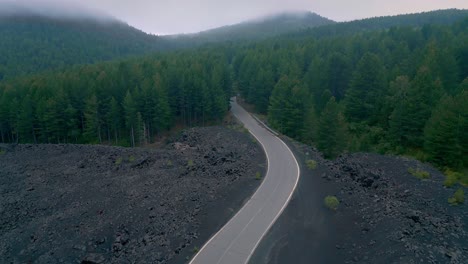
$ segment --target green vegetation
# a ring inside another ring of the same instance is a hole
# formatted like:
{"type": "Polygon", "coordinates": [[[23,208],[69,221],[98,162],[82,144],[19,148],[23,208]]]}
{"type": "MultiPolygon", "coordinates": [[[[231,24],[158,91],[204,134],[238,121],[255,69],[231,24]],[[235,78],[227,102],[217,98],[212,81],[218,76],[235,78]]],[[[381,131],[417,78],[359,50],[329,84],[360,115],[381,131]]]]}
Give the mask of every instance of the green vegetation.
{"type": "Polygon", "coordinates": [[[462,188],[459,188],[454,194],[453,196],[448,199],[448,202],[452,205],[456,205],[463,204],[464,202],[464,192],[462,188]]]}
{"type": "Polygon", "coordinates": [[[88,65],[53,73],[21,78],[11,82],[0,82],[0,142],[39,143],[111,143],[124,146],[137,146],[154,142],[155,137],[171,128],[176,122],[187,126],[202,125],[210,121],[220,121],[228,109],[228,97],[231,93],[230,76],[223,54],[215,52],[200,52],[196,54],[187,52],[187,54],[164,56],[156,58],[147,58],[107,64],[88,65]]]}
{"type": "Polygon", "coordinates": [[[337,197],[335,196],[326,196],[324,200],[325,205],[330,209],[334,210],[338,210],[337,209],[340,203],[337,197]]]}
{"type": "Polygon", "coordinates": [[[419,179],[429,179],[430,177],[430,173],[426,171],[422,170],[418,168],[417,169],[411,168],[409,168],[408,171],[409,173],[419,179]]]}
{"type": "Polygon", "coordinates": [[[128,159],[129,162],[134,162],[135,160],[135,158],[132,154],[128,159]]]}
{"type": "Polygon", "coordinates": [[[194,165],[194,161],[192,160],[188,160],[187,165],[189,167],[195,166],[194,165]]]}
{"type": "Polygon", "coordinates": [[[258,171],[255,175],[255,179],[257,180],[261,180],[262,178],[260,171],[259,173],[258,171]]]}
{"type": "Polygon", "coordinates": [[[444,185],[446,187],[452,187],[459,181],[463,178],[463,174],[458,172],[455,172],[449,169],[448,168],[445,172],[446,180],[445,178],[444,185]]]}
{"type": "Polygon", "coordinates": [[[134,55],[140,55],[154,51],[168,49],[171,45],[168,41],[156,36],[152,36],[116,20],[104,23],[90,19],[54,19],[31,15],[17,16],[13,18],[0,14],[0,59],[0,80],[13,78],[19,75],[60,68],[69,65],[91,63],[134,55]]]}
{"type": "Polygon", "coordinates": [[[196,246],[195,246],[192,251],[194,253],[198,253],[199,252],[199,248],[196,246]]]}
{"type": "Polygon", "coordinates": [[[227,26],[206,31],[196,34],[195,40],[193,40],[194,36],[188,36],[191,40],[201,44],[207,42],[217,42],[230,41],[263,39],[276,36],[282,34],[323,25],[335,23],[334,22],[313,13],[307,12],[285,12],[285,13],[274,15],[257,20],[244,22],[239,24],[227,26]]]}
{"type": "MultiPolygon", "coordinates": [[[[265,115],[272,128],[292,138],[315,146],[328,158],[334,158],[344,152],[366,151],[406,155],[410,155],[429,162],[440,168],[460,172],[466,171],[468,164],[468,83],[466,16],[467,11],[448,10],[423,14],[371,19],[325,26],[255,42],[233,42],[112,62],[80,66],[42,74],[0,81],[0,143],[108,143],[125,146],[138,146],[154,142],[155,138],[177,124],[188,126],[211,124],[222,120],[227,110],[230,96],[238,93],[261,114],[265,115]]],[[[15,76],[29,60],[24,61],[17,58],[6,63],[0,62],[0,72],[15,76]]],[[[35,40],[35,37],[16,37],[14,46],[0,40],[0,51],[16,55],[22,39],[35,40]]],[[[49,60],[49,56],[34,59],[38,72],[49,60]]],[[[415,171],[416,177],[427,178],[426,174],[415,171]]],[[[44,54],[54,54],[53,50],[45,49],[44,54]]],[[[85,62],[72,59],[69,64],[85,62]]],[[[458,180],[466,183],[466,176],[458,180]]],[[[97,61],[88,57],[86,62],[97,61]]],[[[25,68],[26,73],[35,71],[25,68]]]]}
{"type": "Polygon", "coordinates": [[[122,157],[120,157],[116,159],[115,163],[116,165],[120,165],[121,164],[123,160],[122,157]]]}
{"type": "Polygon", "coordinates": [[[307,167],[312,170],[316,169],[317,165],[317,162],[314,160],[307,160],[306,163],[307,167]]]}
{"type": "Polygon", "coordinates": [[[169,159],[166,163],[166,165],[171,167],[172,165],[173,167],[173,162],[170,160],[169,159]]]}

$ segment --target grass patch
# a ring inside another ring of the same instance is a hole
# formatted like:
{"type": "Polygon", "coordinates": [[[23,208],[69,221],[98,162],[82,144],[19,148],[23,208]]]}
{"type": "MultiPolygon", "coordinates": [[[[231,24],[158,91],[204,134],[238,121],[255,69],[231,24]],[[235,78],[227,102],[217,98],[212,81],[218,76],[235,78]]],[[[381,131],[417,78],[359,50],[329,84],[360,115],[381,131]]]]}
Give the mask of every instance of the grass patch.
{"type": "Polygon", "coordinates": [[[312,170],[316,169],[317,165],[317,162],[314,160],[307,160],[306,163],[307,167],[312,170]]]}
{"type": "Polygon", "coordinates": [[[115,163],[116,165],[120,165],[122,163],[123,159],[120,157],[116,159],[115,163]]]}
{"type": "Polygon", "coordinates": [[[194,166],[194,164],[193,160],[188,160],[187,165],[190,167],[194,166]]]}
{"type": "Polygon", "coordinates": [[[262,179],[260,171],[259,173],[258,171],[255,175],[255,179],[257,180],[261,180],[262,179]]]}
{"type": "Polygon", "coordinates": [[[130,162],[134,162],[135,161],[135,157],[132,155],[131,155],[128,160],[130,162]]]}
{"type": "Polygon", "coordinates": [[[326,196],[324,200],[325,205],[330,209],[334,210],[338,210],[337,209],[340,203],[337,197],[335,196],[326,196]]]}
{"type": "Polygon", "coordinates": [[[462,188],[459,188],[454,194],[452,197],[448,198],[448,202],[452,205],[456,205],[463,204],[464,202],[464,192],[462,188]]]}
{"type": "Polygon", "coordinates": [[[417,178],[422,180],[423,179],[429,179],[430,177],[430,173],[426,171],[419,169],[410,168],[409,167],[408,172],[417,178]]]}

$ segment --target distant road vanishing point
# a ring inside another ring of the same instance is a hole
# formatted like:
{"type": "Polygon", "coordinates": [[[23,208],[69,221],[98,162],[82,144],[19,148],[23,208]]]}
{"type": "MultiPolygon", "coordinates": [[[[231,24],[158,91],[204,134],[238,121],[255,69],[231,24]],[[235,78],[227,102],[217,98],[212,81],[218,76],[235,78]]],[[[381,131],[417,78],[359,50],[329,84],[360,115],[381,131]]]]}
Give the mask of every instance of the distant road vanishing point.
{"type": "Polygon", "coordinates": [[[194,257],[189,264],[238,264],[247,263],[258,245],[262,239],[288,204],[297,185],[300,173],[300,169],[296,159],[290,149],[285,143],[266,128],[259,124],[249,113],[239,106],[234,98],[231,103],[231,111],[244,125],[262,146],[266,154],[268,162],[268,169],[263,182],[247,203],[238,211],[236,215],[213,236],[209,240],[194,257]]]}

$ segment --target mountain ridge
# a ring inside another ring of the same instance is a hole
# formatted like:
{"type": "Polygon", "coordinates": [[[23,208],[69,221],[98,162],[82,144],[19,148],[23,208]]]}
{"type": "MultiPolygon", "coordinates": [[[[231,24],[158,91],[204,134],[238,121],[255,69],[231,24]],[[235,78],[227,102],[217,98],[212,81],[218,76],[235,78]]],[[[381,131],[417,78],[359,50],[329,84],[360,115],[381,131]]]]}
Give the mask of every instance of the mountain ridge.
{"type": "Polygon", "coordinates": [[[220,42],[228,40],[262,39],[294,31],[325,25],[336,23],[336,22],[309,11],[285,11],[268,15],[248,20],[241,22],[205,30],[197,33],[169,35],[163,37],[167,37],[190,40],[196,39],[202,42],[220,42]]]}

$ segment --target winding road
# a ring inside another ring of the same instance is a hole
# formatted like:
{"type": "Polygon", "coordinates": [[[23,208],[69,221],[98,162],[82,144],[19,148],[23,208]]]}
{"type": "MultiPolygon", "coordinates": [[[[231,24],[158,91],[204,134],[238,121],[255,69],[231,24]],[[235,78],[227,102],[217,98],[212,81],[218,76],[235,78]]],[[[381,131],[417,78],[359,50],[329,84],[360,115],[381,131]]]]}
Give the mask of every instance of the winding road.
{"type": "Polygon", "coordinates": [[[266,154],[268,162],[268,169],[263,182],[250,199],[227,224],[222,227],[200,250],[191,261],[190,264],[238,264],[247,263],[258,245],[262,239],[287,205],[297,185],[300,173],[300,169],[296,159],[287,145],[280,139],[254,119],[250,114],[237,104],[235,98],[231,103],[231,111],[244,125],[262,146],[266,154]]]}

